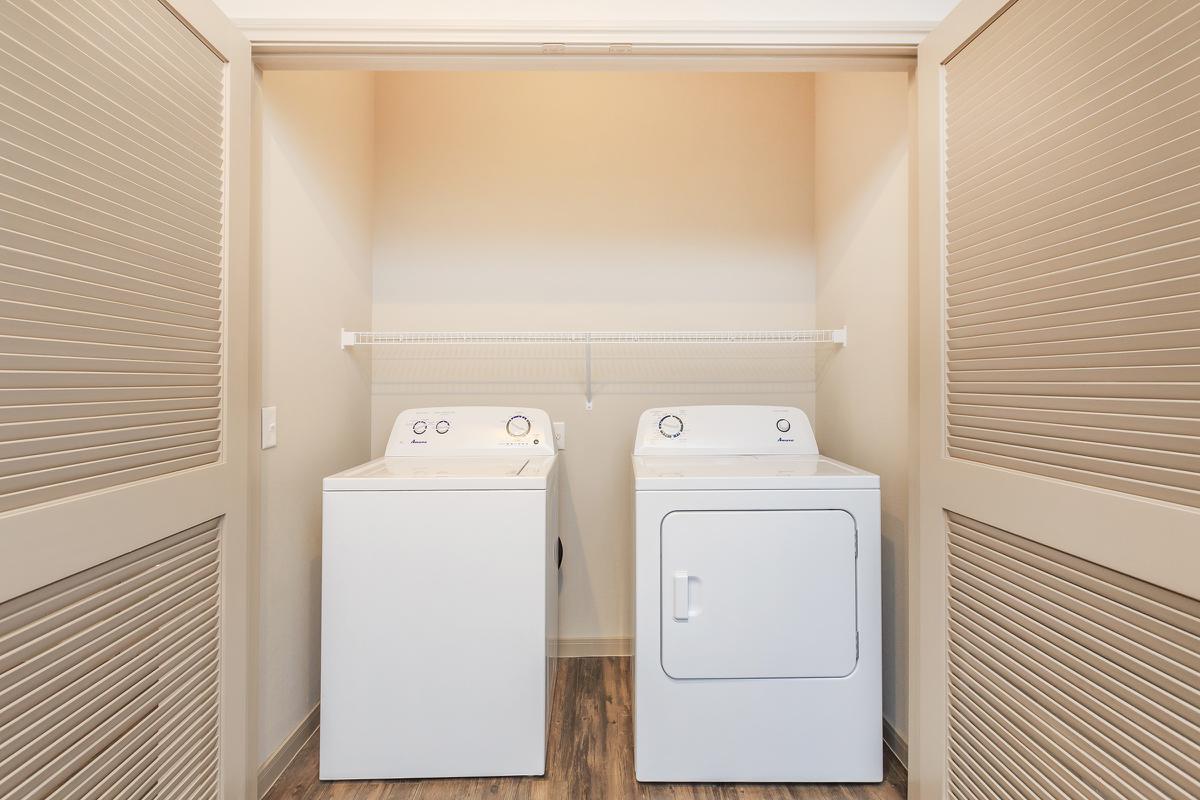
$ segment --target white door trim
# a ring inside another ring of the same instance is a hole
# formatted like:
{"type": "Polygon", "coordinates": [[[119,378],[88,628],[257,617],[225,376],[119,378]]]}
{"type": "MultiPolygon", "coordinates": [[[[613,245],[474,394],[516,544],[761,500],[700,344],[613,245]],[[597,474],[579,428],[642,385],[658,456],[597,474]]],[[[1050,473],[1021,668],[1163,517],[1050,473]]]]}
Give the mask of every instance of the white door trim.
{"type": "Polygon", "coordinates": [[[240,19],[235,22],[252,43],[255,62],[263,69],[550,69],[766,71],[810,71],[828,69],[866,69],[896,72],[911,69],[917,45],[937,23],[930,21],[712,23],[698,20],[615,25],[610,22],[527,21],[514,23],[470,20],[400,24],[392,20],[286,19],[240,19]]]}

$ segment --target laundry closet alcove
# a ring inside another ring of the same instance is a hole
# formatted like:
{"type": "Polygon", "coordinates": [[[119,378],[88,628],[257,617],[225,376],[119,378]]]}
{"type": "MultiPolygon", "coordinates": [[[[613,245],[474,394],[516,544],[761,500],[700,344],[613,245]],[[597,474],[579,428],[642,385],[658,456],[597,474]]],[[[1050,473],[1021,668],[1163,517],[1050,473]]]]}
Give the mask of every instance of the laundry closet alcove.
{"type": "Polygon", "coordinates": [[[632,630],[631,447],[639,413],[656,406],[723,403],[797,406],[811,417],[822,452],[882,475],[883,499],[885,718],[904,720],[908,434],[909,90],[905,72],[509,71],[264,71],[261,77],[261,248],[262,406],[279,406],[280,447],[262,454],[264,584],[281,588],[263,596],[262,675],[289,674],[286,681],[265,680],[261,748],[280,742],[317,701],[319,479],[380,454],[397,413],[409,408],[468,404],[541,407],[567,426],[561,486],[564,563],[560,630],[562,655],[628,655],[632,630]]]}

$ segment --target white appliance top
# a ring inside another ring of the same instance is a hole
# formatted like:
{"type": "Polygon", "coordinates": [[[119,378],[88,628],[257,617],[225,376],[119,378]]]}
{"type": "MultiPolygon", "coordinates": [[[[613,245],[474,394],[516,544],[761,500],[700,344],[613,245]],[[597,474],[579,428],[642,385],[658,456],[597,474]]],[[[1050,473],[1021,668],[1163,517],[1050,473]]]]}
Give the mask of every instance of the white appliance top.
{"type": "Polygon", "coordinates": [[[799,456],[668,456],[634,456],[635,488],[639,490],[802,489],[879,489],[878,476],[826,457],[817,455],[799,456]]]}
{"type": "Polygon", "coordinates": [[[453,490],[545,489],[556,456],[535,455],[528,457],[521,455],[507,458],[499,457],[430,458],[412,457],[386,457],[374,460],[324,479],[324,491],[453,490]]]}
{"type": "Polygon", "coordinates": [[[521,407],[498,407],[466,406],[456,407],[411,409],[401,412],[396,418],[385,452],[386,457],[413,456],[459,457],[476,456],[555,455],[552,425],[548,414],[543,410],[521,407]]]}
{"type": "Polygon", "coordinates": [[[712,405],[656,408],[644,412],[640,418],[634,452],[635,489],[644,490],[787,489],[879,489],[878,476],[820,455],[807,416],[797,407],[712,405]]]}
{"type": "Polygon", "coordinates": [[[323,479],[325,491],[447,490],[545,489],[555,460],[552,424],[545,411],[521,407],[468,407],[409,409],[397,416],[383,457],[323,479]]]}
{"type": "Polygon", "coordinates": [[[647,410],[640,417],[633,455],[671,454],[676,455],[818,455],[818,450],[810,423],[804,412],[795,407],[738,405],[709,405],[703,406],[665,407],[647,410]]]}

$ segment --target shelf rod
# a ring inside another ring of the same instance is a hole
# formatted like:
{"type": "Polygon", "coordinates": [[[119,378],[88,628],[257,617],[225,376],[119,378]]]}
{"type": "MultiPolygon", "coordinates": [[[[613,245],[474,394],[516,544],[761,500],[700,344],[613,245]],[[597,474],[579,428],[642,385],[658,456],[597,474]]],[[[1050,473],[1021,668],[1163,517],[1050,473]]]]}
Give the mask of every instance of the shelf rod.
{"type": "Polygon", "coordinates": [[[586,385],[585,406],[586,410],[591,410],[593,405],[592,382],[592,349],[591,334],[589,333],[586,338],[585,347],[586,377],[586,385]]]}
{"type": "Polygon", "coordinates": [[[468,344],[584,344],[589,350],[592,344],[722,344],[728,343],[763,344],[810,344],[829,343],[847,345],[847,329],[821,330],[719,331],[605,331],[559,332],[538,331],[524,332],[433,332],[399,331],[340,331],[340,344],[343,349],[360,345],[388,345],[421,344],[433,345],[468,344]]]}

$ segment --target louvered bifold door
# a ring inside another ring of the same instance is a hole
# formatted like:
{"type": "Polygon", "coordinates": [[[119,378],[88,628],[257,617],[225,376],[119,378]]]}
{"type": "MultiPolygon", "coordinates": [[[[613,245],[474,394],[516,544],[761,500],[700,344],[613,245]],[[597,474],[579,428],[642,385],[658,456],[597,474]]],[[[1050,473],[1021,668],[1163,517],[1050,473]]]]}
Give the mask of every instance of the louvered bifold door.
{"type": "Polygon", "coordinates": [[[911,661],[909,796],[914,800],[1178,800],[1200,797],[1200,4],[1194,0],[960,0],[917,50],[919,354],[919,500],[911,528],[911,661]]]}
{"type": "Polygon", "coordinates": [[[219,522],[214,520],[0,605],[0,800],[71,800],[150,797],[165,800],[216,797],[219,612],[219,522]]]}
{"type": "Polygon", "coordinates": [[[945,65],[947,441],[952,456],[1200,507],[1200,5],[1192,0],[1072,2],[1021,0],[945,65]]]}
{"type": "Polygon", "coordinates": [[[225,88],[225,63],[156,0],[85,3],[60,0],[0,3],[0,511],[16,508],[215,462],[220,456],[222,356],[225,88]]]}
{"type": "Polygon", "coordinates": [[[248,273],[251,61],[248,42],[209,0],[0,0],[0,800],[155,800],[244,799],[252,794],[248,539],[247,533],[248,273]]]}

